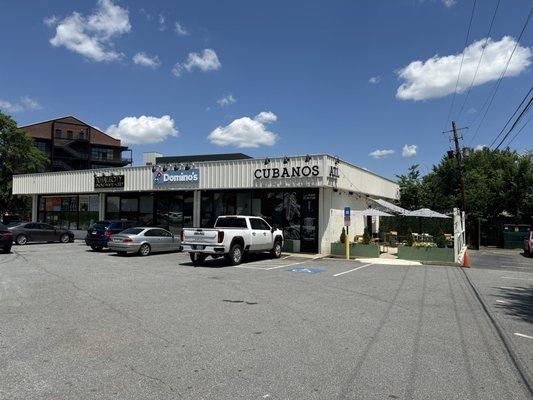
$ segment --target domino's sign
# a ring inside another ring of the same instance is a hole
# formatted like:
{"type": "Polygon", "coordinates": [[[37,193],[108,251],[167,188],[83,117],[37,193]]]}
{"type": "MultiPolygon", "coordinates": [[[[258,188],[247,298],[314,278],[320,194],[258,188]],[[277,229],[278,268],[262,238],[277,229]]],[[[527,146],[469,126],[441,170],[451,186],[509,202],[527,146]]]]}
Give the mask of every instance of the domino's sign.
{"type": "Polygon", "coordinates": [[[200,178],[199,169],[190,169],[172,170],[164,171],[160,170],[153,173],[153,182],[154,186],[198,186],[200,178]]]}

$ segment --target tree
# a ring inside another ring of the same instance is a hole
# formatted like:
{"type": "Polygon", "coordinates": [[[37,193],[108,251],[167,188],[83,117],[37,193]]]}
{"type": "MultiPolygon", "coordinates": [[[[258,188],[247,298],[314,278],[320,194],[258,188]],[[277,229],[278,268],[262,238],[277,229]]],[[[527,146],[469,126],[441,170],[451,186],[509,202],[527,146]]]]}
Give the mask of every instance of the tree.
{"type": "Polygon", "coordinates": [[[408,173],[405,175],[397,175],[399,185],[400,189],[400,206],[406,209],[410,209],[412,210],[420,208],[421,192],[421,183],[420,176],[419,165],[416,164],[409,167],[408,173]]]}
{"type": "Polygon", "coordinates": [[[0,112],[0,217],[7,212],[18,213],[28,208],[28,197],[12,196],[12,178],[14,174],[20,174],[36,172],[41,168],[47,164],[48,160],[45,154],[35,147],[32,138],[17,129],[16,123],[11,117],[0,112]]]}

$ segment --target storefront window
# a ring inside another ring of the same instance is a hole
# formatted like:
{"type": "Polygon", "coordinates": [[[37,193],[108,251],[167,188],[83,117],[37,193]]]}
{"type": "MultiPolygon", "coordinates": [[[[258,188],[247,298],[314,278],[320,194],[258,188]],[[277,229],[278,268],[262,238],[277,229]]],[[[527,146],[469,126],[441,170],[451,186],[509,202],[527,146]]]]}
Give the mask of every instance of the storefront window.
{"type": "Polygon", "coordinates": [[[184,227],[192,227],[194,198],[192,192],[183,192],[181,193],[158,193],[155,200],[156,218],[156,225],[167,229],[176,234],[184,227]]]}
{"type": "Polygon", "coordinates": [[[289,191],[275,190],[259,190],[238,192],[234,191],[216,192],[203,192],[201,206],[201,223],[203,227],[212,227],[217,217],[221,215],[251,215],[263,217],[270,225],[282,229],[286,239],[297,241],[300,245],[301,251],[314,252],[318,250],[317,234],[318,230],[318,192],[313,189],[305,190],[298,189],[289,191]]]}
{"type": "Polygon", "coordinates": [[[38,213],[37,218],[39,222],[45,222],[57,227],[67,228],[73,230],[85,230],[98,219],[98,195],[82,195],[80,196],[44,196],[39,199],[38,213]]]}

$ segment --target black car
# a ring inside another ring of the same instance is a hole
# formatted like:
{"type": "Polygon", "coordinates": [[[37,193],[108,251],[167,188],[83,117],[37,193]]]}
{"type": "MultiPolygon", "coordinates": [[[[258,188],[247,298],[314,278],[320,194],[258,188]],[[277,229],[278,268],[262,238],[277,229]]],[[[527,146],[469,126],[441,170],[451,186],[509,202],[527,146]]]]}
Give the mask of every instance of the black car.
{"type": "Polygon", "coordinates": [[[13,236],[12,234],[5,225],[0,223],[0,249],[1,249],[3,253],[9,253],[11,250],[12,245],[13,241],[13,236]]]}
{"type": "Polygon", "coordinates": [[[26,222],[7,229],[12,233],[13,241],[19,245],[24,245],[30,242],[55,242],[68,243],[74,240],[74,234],[69,229],[57,228],[49,224],[37,222],[26,222]]]}
{"type": "Polygon", "coordinates": [[[111,236],[111,235],[119,233],[126,229],[139,225],[138,221],[120,220],[106,220],[104,221],[98,221],[89,228],[85,240],[86,245],[91,247],[92,250],[99,251],[108,246],[108,242],[111,236]]]}

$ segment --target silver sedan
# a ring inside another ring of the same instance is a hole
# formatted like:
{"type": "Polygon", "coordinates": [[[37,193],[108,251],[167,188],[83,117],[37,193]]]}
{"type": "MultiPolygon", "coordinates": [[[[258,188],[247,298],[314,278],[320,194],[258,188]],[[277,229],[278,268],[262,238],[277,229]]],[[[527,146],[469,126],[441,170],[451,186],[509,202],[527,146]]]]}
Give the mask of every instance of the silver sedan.
{"type": "Polygon", "coordinates": [[[118,234],[112,235],[108,243],[109,250],[115,251],[119,254],[137,253],[142,256],[146,256],[154,252],[179,251],[181,247],[179,238],[174,236],[171,232],[161,228],[147,227],[137,227],[124,230],[118,234]]]}

